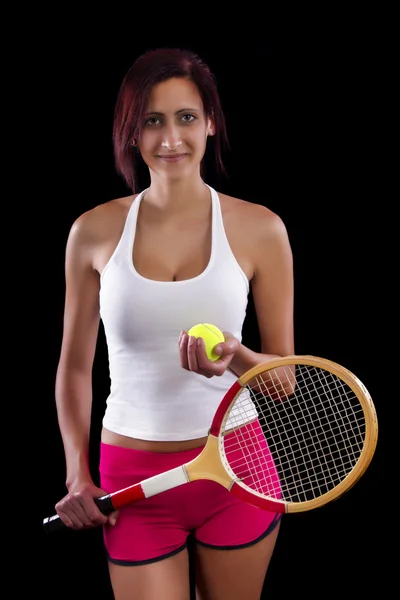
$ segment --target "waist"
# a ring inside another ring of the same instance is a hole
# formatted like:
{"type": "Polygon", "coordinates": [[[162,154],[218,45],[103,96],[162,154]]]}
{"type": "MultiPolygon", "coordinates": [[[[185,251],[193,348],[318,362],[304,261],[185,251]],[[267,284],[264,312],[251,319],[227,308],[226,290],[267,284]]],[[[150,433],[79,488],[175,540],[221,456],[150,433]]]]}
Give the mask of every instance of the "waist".
{"type": "Polygon", "coordinates": [[[146,440],[138,438],[134,438],[122,435],[109,430],[103,426],[101,436],[101,442],[107,444],[132,449],[158,453],[171,453],[189,450],[204,446],[207,440],[207,436],[200,438],[190,440],[176,441],[160,441],[146,440]]]}
{"type": "MultiPolygon", "coordinates": [[[[106,402],[106,409],[102,424],[105,429],[120,436],[118,445],[122,443],[128,443],[128,439],[156,442],[189,442],[189,446],[194,448],[197,440],[198,446],[206,437],[216,410],[226,392],[235,380],[235,375],[228,370],[223,376],[207,379],[199,375],[185,371],[180,366],[163,378],[145,377],[136,380],[116,378],[112,381],[111,390],[106,402]]],[[[139,369],[142,376],[144,369],[139,369]]]]}

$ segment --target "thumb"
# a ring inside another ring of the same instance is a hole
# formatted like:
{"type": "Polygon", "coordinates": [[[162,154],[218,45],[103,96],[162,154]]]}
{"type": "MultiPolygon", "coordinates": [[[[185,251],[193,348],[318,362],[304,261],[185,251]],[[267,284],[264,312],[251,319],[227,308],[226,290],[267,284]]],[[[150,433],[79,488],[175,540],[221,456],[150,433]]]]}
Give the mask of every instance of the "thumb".
{"type": "Polygon", "coordinates": [[[239,346],[239,341],[234,337],[230,334],[224,332],[225,342],[218,343],[213,349],[215,353],[219,356],[224,356],[234,354],[237,350],[239,346]]]}
{"type": "Polygon", "coordinates": [[[115,511],[111,513],[110,514],[108,517],[108,523],[112,526],[114,526],[116,524],[118,517],[118,511],[115,511]]]}

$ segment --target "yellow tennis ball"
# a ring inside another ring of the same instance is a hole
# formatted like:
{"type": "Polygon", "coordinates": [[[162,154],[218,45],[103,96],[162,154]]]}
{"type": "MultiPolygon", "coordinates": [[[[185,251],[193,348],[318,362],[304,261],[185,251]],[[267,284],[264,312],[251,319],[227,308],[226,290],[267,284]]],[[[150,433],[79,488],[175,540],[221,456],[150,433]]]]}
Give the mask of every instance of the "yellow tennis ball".
{"type": "Polygon", "coordinates": [[[225,342],[225,338],[221,330],[217,327],[211,324],[207,323],[201,323],[194,326],[187,332],[189,336],[193,336],[197,338],[201,337],[205,343],[207,357],[212,361],[216,361],[220,358],[213,350],[216,345],[221,342],[225,342]]]}

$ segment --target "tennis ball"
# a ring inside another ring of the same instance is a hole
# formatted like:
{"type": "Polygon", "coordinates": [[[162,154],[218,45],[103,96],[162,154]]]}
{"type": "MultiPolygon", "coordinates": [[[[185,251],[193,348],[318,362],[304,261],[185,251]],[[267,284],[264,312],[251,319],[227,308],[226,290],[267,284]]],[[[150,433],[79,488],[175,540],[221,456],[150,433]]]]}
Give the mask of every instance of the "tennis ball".
{"type": "Polygon", "coordinates": [[[212,350],[216,345],[221,342],[225,342],[225,338],[221,330],[215,326],[211,324],[207,323],[201,323],[194,326],[187,332],[189,336],[193,336],[197,338],[201,337],[205,343],[207,357],[212,361],[217,361],[220,357],[212,350]]]}

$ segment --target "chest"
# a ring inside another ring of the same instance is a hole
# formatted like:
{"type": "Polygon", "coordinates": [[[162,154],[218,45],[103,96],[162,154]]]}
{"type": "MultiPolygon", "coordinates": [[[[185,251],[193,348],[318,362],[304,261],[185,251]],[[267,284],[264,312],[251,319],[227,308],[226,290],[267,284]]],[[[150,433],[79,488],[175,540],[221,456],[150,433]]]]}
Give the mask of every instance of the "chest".
{"type": "Polygon", "coordinates": [[[137,272],[144,277],[160,281],[177,281],[194,278],[205,270],[210,260],[212,244],[212,232],[211,223],[203,219],[189,219],[178,223],[155,224],[138,221],[136,229],[132,258],[134,266],[137,272]]]}

